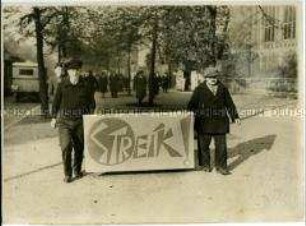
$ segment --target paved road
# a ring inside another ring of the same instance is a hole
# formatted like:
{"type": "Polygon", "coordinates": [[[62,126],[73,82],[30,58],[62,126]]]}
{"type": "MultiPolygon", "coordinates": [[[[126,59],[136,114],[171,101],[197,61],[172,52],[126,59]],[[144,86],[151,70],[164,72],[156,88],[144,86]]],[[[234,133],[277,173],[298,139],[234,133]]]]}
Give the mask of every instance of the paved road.
{"type": "MultiPolygon", "coordinates": [[[[63,184],[62,179],[63,175],[61,163],[61,157],[56,130],[50,129],[49,122],[33,117],[23,120],[5,133],[3,163],[3,219],[4,223],[24,224],[29,223],[47,224],[45,223],[62,224],[78,223],[83,224],[108,223],[148,223],[161,222],[166,223],[236,221],[286,221],[303,220],[304,208],[302,188],[302,149],[300,142],[301,118],[292,116],[274,117],[263,117],[259,115],[245,119],[241,127],[233,125],[231,133],[228,137],[229,153],[229,164],[233,172],[231,176],[225,177],[215,173],[207,173],[199,171],[190,171],[137,173],[99,176],[95,174],[91,174],[71,184],[63,184]]],[[[237,106],[241,109],[244,105],[255,106],[273,106],[277,105],[296,106],[296,101],[280,99],[234,96],[237,106]]],[[[133,98],[126,96],[126,100],[106,98],[98,100],[100,106],[120,106],[130,102],[133,98]]],[[[171,93],[156,101],[168,103],[175,98],[183,104],[183,99],[171,93]]],[[[191,94],[184,93],[186,102],[191,94]]]]}
{"type": "Polygon", "coordinates": [[[27,102],[15,102],[13,97],[9,97],[4,99],[4,110],[3,114],[4,118],[4,124],[6,129],[14,125],[24,118],[31,115],[35,115],[38,114],[39,110],[39,103],[27,102]]]}

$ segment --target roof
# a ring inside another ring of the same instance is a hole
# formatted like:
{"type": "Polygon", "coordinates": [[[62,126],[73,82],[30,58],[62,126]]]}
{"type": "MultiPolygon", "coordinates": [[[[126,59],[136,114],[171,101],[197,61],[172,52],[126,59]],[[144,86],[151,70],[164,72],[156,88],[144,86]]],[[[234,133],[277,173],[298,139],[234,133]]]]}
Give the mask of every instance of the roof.
{"type": "Polygon", "coordinates": [[[4,58],[4,60],[11,61],[16,61],[14,62],[18,61],[22,61],[23,60],[19,57],[13,54],[12,54],[9,52],[4,48],[4,54],[3,52],[4,58]]]}
{"type": "Polygon", "coordinates": [[[39,65],[35,62],[27,61],[25,62],[15,62],[14,61],[13,66],[17,66],[26,67],[24,66],[29,67],[36,67],[39,65]]]}

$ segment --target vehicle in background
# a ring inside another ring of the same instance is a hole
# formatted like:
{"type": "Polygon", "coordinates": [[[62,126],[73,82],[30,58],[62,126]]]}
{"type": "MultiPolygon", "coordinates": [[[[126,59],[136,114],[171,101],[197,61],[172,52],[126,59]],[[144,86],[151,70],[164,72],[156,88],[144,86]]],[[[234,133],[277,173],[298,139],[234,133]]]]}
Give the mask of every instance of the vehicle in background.
{"type": "Polygon", "coordinates": [[[27,61],[25,62],[16,62],[12,64],[13,69],[12,84],[11,89],[14,95],[15,99],[15,101],[19,101],[22,97],[29,96],[34,96],[39,97],[39,87],[38,68],[38,64],[33,62],[27,61]]]}

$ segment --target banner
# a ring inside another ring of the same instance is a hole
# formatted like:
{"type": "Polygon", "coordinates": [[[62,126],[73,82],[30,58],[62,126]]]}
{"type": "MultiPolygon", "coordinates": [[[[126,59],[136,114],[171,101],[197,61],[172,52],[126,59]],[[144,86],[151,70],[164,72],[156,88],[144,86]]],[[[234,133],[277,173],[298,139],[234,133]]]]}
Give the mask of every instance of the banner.
{"type": "Polygon", "coordinates": [[[189,169],[194,168],[194,139],[193,126],[194,124],[193,115],[189,114],[171,114],[152,113],[148,114],[92,115],[84,116],[85,157],[85,170],[89,172],[116,172],[179,169],[189,169]]]}

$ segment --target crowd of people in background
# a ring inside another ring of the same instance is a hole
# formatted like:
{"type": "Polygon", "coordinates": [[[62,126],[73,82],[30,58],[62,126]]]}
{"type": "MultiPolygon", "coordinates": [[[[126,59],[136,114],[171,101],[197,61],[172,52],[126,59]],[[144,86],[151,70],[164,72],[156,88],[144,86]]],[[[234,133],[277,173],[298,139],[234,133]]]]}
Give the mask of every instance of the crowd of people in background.
{"type": "MultiPolygon", "coordinates": [[[[84,77],[88,84],[88,88],[91,92],[93,109],[95,108],[94,95],[96,91],[101,93],[103,99],[108,92],[112,98],[118,98],[118,93],[131,94],[133,89],[135,95],[137,104],[140,106],[142,105],[144,100],[148,93],[148,86],[150,82],[152,82],[152,88],[155,96],[159,94],[161,89],[163,93],[167,93],[172,86],[172,78],[168,73],[162,74],[155,73],[151,80],[153,81],[149,81],[149,76],[145,74],[144,70],[139,70],[131,76],[131,81],[128,76],[124,76],[122,73],[108,72],[107,71],[95,72],[91,70],[86,71],[81,71],[81,76],[84,77]]],[[[55,73],[57,78],[58,84],[65,77],[68,75],[65,69],[64,63],[58,63],[55,68],[55,73]]]]}

